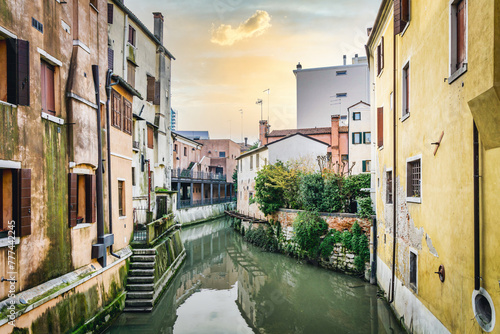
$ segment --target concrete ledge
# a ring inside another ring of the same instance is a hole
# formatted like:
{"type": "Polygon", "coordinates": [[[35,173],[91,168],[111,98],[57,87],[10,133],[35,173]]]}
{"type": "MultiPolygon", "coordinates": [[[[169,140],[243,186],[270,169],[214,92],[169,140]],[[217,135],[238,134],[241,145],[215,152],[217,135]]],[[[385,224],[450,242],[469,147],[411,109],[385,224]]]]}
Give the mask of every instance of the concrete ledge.
{"type": "Polygon", "coordinates": [[[156,282],[154,290],[155,292],[153,296],[153,305],[155,305],[157,301],[161,296],[163,292],[168,285],[168,283],[175,275],[186,257],[186,252],[184,249],[181,253],[171,265],[170,267],[158,281],[156,282]]]}
{"type": "MultiPolygon", "coordinates": [[[[360,218],[356,215],[358,214],[350,213],[333,213],[323,212],[319,212],[319,215],[324,216],[336,217],[351,218],[360,218]]],[[[306,210],[302,210],[288,209],[281,208],[277,211],[279,212],[296,213],[307,211],[306,210]]]]}

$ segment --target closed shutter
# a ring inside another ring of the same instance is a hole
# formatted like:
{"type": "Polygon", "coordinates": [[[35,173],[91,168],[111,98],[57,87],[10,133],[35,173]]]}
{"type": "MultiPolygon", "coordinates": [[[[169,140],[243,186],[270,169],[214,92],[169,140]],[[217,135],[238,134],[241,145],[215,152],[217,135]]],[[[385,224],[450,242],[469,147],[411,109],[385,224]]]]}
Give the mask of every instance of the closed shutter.
{"type": "Polygon", "coordinates": [[[116,127],[121,129],[121,95],[115,91],[113,89],[112,100],[112,125],[116,127]]]}
{"type": "Polygon", "coordinates": [[[401,32],[405,28],[407,23],[409,22],[410,16],[410,0],[401,0],[401,14],[402,28],[401,32]]]}
{"type": "Polygon", "coordinates": [[[401,28],[401,0],[394,0],[394,34],[396,35],[400,33],[402,29],[401,28]]]}
{"type": "MultiPolygon", "coordinates": [[[[148,127],[148,148],[153,149],[154,147],[154,131],[153,127],[149,126],[148,127]]],[[[186,154],[186,147],[185,149],[185,156],[186,154]]]]}
{"type": "Polygon", "coordinates": [[[114,8],[113,4],[108,4],[107,8],[108,12],[107,11],[108,17],[108,22],[109,24],[113,24],[113,16],[114,8]]]}
{"type": "Polygon", "coordinates": [[[77,225],[77,197],[78,189],[77,174],[69,173],[68,176],[68,197],[69,227],[73,227],[77,225]]]}
{"type": "Polygon", "coordinates": [[[123,128],[122,130],[128,134],[132,134],[132,106],[131,102],[130,102],[124,98],[123,99],[123,128]]]}
{"type": "Polygon", "coordinates": [[[17,77],[18,93],[18,105],[29,106],[30,104],[30,88],[29,65],[30,60],[29,55],[29,41],[19,40],[17,41],[18,51],[18,73],[17,77]]]}
{"type": "Polygon", "coordinates": [[[6,47],[7,49],[7,83],[9,83],[7,86],[7,102],[17,105],[18,103],[17,84],[9,84],[12,83],[17,83],[17,70],[18,66],[17,65],[18,61],[17,50],[17,39],[7,39],[6,47]]]}
{"type": "Polygon", "coordinates": [[[160,105],[160,95],[161,97],[160,90],[160,81],[156,81],[155,83],[154,100],[154,105],[160,105]]]}
{"type": "Polygon", "coordinates": [[[457,5],[457,63],[456,67],[457,69],[461,67],[465,60],[466,52],[466,41],[465,37],[466,25],[465,4],[465,0],[461,0],[457,5]]]}
{"type": "Polygon", "coordinates": [[[383,107],[379,107],[378,109],[377,107],[377,143],[378,147],[382,147],[383,145],[383,107]]]}
{"type": "Polygon", "coordinates": [[[19,201],[20,205],[19,210],[20,216],[19,214],[20,235],[21,237],[26,236],[31,234],[31,169],[19,169],[19,189],[20,199],[19,201]]]}
{"type": "Polygon", "coordinates": [[[380,69],[381,71],[384,67],[384,37],[381,38],[381,43],[380,58],[380,62],[381,64],[380,69]]]}
{"type": "Polygon", "coordinates": [[[394,0],[394,34],[396,35],[402,32],[406,27],[409,21],[410,17],[410,0],[394,0]]]}
{"type": "Polygon", "coordinates": [[[127,81],[131,86],[135,88],[135,64],[134,66],[131,62],[127,62],[127,81]]]}
{"type": "Polygon", "coordinates": [[[362,161],[362,172],[366,172],[366,161],[362,161]]]}
{"type": "Polygon", "coordinates": [[[147,101],[152,102],[154,102],[155,92],[155,78],[151,76],[147,76],[147,101]]]}
{"type": "Polygon", "coordinates": [[[114,50],[110,48],[108,48],[108,69],[112,70],[113,72],[114,66],[114,50]]]}
{"type": "Polygon", "coordinates": [[[355,144],[355,133],[352,133],[352,144],[355,144]]]}
{"type": "Polygon", "coordinates": [[[88,223],[92,223],[96,222],[96,203],[97,205],[96,198],[96,175],[86,175],[85,178],[86,210],[86,217],[85,221],[88,223]]]}

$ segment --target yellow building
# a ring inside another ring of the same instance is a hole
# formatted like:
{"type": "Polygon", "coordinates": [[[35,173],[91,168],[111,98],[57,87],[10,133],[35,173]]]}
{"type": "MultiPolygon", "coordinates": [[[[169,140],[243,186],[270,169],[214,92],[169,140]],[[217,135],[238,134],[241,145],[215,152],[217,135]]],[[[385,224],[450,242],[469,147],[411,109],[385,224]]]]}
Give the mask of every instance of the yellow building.
{"type": "Polygon", "coordinates": [[[367,43],[367,51],[370,65],[372,113],[374,121],[374,141],[378,147],[375,155],[377,230],[376,236],[377,276],[379,285],[386,291],[388,300],[412,333],[468,333],[499,332],[500,324],[496,324],[496,311],[500,305],[500,246],[500,231],[496,217],[500,216],[500,177],[500,2],[495,0],[437,0],[433,1],[383,0],[367,43]]]}

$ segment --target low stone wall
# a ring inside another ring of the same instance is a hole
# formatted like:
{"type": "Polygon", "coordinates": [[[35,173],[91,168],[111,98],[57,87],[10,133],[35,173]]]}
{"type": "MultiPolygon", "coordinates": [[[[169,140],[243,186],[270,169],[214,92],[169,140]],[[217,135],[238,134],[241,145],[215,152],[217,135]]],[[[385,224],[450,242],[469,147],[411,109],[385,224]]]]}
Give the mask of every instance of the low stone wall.
{"type": "MultiPolygon", "coordinates": [[[[365,234],[370,238],[371,218],[359,218],[356,214],[340,213],[320,213],[320,215],[327,223],[330,229],[334,229],[339,231],[350,230],[353,224],[357,221],[365,234]]],[[[283,231],[290,231],[290,227],[292,227],[295,219],[301,210],[281,209],[276,212],[267,218],[280,222],[283,231]]]]}
{"type": "Polygon", "coordinates": [[[188,225],[200,223],[204,221],[216,218],[224,215],[224,210],[235,210],[236,206],[236,202],[229,203],[225,203],[209,205],[197,207],[189,208],[178,209],[175,213],[175,221],[182,225],[188,225]]]}
{"type": "Polygon", "coordinates": [[[335,244],[331,255],[328,259],[329,260],[323,259],[320,260],[320,265],[326,268],[337,271],[350,272],[357,272],[354,261],[356,255],[348,251],[341,243],[335,244]]]}

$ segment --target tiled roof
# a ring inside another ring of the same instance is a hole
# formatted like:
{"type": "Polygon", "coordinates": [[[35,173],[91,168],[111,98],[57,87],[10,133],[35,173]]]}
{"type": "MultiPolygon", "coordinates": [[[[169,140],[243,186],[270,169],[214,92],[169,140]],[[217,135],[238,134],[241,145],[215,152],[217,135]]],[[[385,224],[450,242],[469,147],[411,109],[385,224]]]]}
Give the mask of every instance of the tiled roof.
{"type": "Polygon", "coordinates": [[[298,133],[305,135],[327,134],[331,134],[331,128],[329,127],[322,127],[318,128],[313,128],[295,129],[273,130],[270,134],[269,132],[268,137],[282,137],[298,133]]]}

